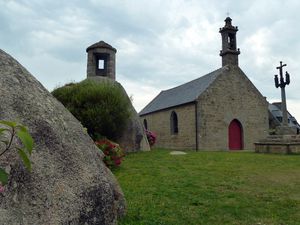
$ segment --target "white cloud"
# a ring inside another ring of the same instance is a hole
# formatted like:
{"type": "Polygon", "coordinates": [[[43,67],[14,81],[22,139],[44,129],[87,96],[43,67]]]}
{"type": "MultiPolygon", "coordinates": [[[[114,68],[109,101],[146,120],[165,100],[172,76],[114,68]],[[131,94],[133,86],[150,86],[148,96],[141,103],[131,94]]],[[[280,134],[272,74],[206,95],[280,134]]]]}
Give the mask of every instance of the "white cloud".
{"type": "Polygon", "coordinates": [[[158,95],[161,90],[154,85],[146,85],[148,84],[141,85],[141,83],[126,79],[124,76],[120,76],[120,77],[119,81],[126,90],[127,94],[132,97],[133,101],[132,103],[137,111],[138,112],[143,109],[146,105],[148,103],[156,96],[158,95]]]}
{"type": "Polygon", "coordinates": [[[271,46],[269,45],[269,41],[272,37],[272,33],[269,29],[265,28],[261,28],[250,36],[244,41],[243,46],[246,50],[246,53],[251,57],[251,61],[254,62],[257,67],[264,67],[268,66],[274,61],[272,57],[269,57],[271,52],[271,46]]]}
{"type": "Polygon", "coordinates": [[[298,123],[300,123],[300,100],[287,100],[287,106],[290,113],[297,119],[298,123]]]}
{"type": "Polygon", "coordinates": [[[135,106],[140,109],[162,90],[176,86],[208,73],[220,67],[222,62],[219,53],[221,42],[219,28],[223,26],[226,13],[229,12],[234,24],[239,26],[238,39],[238,47],[242,50],[239,58],[241,67],[261,92],[270,99],[280,97],[280,91],[274,87],[273,76],[277,73],[276,68],[281,60],[288,64],[286,68],[291,75],[291,83],[287,88],[287,95],[291,103],[287,106],[297,108],[300,103],[300,98],[298,94],[300,79],[299,73],[300,69],[300,46],[298,26],[300,1],[288,0],[281,2],[266,0],[242,1],[224,0],[178,0],[168,1],[156,0],[150,1],[142,0],[138,1],[132,0],[96,0],[82,1],[28,0],[10,1],[0,0],[0,47],[13,55],[24,65],[50,90],[58,84],[62,84],[73,80],[78,81],[85,78],[86,64],[86,47],[102,39],[117,48],[117,80],[121,81],[126,88],[128,93],[133,95],[135,106]]]}

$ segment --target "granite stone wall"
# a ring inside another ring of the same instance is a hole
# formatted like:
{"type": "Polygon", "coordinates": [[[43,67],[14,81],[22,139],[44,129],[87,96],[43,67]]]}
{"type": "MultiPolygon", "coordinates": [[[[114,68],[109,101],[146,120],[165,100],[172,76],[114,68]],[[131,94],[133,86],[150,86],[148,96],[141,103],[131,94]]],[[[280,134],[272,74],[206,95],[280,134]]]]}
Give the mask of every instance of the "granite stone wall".
{"type": "Polygon", "coordinates": [[[147,120],[148,130],[155,132],[157,135],[157,139],[155,147],[161,147],[171,149],[196,149],[196,131],[195,120],[196,122],[195,115],[195,103],[191,103],[186,105],[185,105],[160,111],[150,114],[141,116],[142,122],[145,118],[147,120]],[[178,119],[178,134],[171,134],[171,129],[170,118],[172,111],[176,112],[178,119]]]}
{"type": "Polygon", "coordinates": [[[195,150],[198,146],[198,150],[228,150],[228,128],[232,120],[236,119],[242,124],[243,138],[243,149],[254,150],[254,143],[264,138],[268,135],[268,104],[266,100],[260,93],[238,66],[226,66],[227,70],[216,79],[206,91],[200,95],[196,103],[180,106],[142,116],[142,120],[147,119],[148,129],[157,133],[157,142],[155,146],[174,149],[191,149],[195,150]],[[170,123],[170,116],[172,111],[176,111],[178,118],[178,134],[171,134],[170,123]],[[196,132],[197,134],[197,140],[198,144],[196,144],[196,132]],[[195,112],[197,115],[197,121],[195,117],[195,112]],[[196,122],[197,124],[197,133],[196,130],[196,122]]]}
{"type": "Polygon", "coordinates": [[[255,87],[239,67],[235,66],[227,66],[227,71],[219,76],[213,84],[199,97],[198,111],[199,125],[198,139],[199,149],[214,150],[228,150],[228,127],[232,120],[237,119],[242,125],[244,149],[250,150],[254,150],[254,143],[268,135],[268,104],[266,100],[255,87]]]}
{"type": "Polygon", "coordinates": [[[115,51],[107,48],[95,48],[88,51],[87,68],[87,77],[100,76],[102,76],[110,78],[114,80],[115,80],[115,73],[116,69],[115,60],[116,62],[115,55],[115,51]],[[105,63],[105,69],[102,70],[97,68],[98,64],[97,60],[99,59],[104,59],[105,63]]]}

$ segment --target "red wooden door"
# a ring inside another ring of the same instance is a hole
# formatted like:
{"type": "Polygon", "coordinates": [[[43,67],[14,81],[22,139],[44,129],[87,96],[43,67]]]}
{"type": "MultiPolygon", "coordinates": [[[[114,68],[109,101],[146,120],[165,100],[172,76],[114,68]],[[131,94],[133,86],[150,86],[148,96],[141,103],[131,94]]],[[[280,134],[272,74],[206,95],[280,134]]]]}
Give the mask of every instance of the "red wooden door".
{"type": "Polygon", "coordinates": [[[241,124],[238,120],[234,119],[230,124],[228,129],[229,137],[228,136],[229,142],[229,149],[232,150],[239,150],[243,149],[243,133],[241,124]]]}

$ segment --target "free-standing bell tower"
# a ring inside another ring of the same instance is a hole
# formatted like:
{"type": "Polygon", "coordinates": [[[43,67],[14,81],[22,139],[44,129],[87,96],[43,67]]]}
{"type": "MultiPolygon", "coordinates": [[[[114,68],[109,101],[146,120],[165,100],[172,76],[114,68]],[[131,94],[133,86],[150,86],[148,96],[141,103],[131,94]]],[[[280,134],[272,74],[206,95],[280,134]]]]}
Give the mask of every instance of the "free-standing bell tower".
{"type": "Polygon", "coordinates": [[[92,77],[96,76],[105,77],[115,80],[115,74],[116,68],[115,57],[117,50],[110,45],[103,41],[101,41],[89,46],[86,50],[87,54],[87,77],[92,77]]]}
{"type": "Polygon", "coordinates": [[[225,25],[222,29],[221,27],[219,31],[221,33],[222,39],[222,50],[220,51],[220,55],[222,58],[222,66],[229,65],[234,65],[238,66],[238,55],[240,54],[240,50],[237,47],[236,32],[238,31],[238,27],[236,26],[232,26],[231,21],[233,20],[229,17],[228,16],[225,20],[225,25]]]}

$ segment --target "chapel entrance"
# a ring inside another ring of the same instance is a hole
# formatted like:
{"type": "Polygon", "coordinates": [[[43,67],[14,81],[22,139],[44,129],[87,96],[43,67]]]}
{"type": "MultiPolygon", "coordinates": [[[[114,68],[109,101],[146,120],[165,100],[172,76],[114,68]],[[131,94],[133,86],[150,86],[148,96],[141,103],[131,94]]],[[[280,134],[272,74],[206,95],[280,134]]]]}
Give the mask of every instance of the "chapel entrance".
{"type": "Polygon", "coordinates": [[[241,123],[236,119],[235,119],[233,120],[232,120],[229,126],[228,131],[229,151],[230,150],[242,150],[243,148],[243,131],[241,123]]]}

